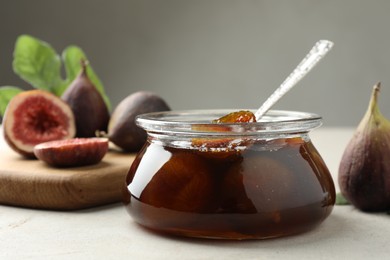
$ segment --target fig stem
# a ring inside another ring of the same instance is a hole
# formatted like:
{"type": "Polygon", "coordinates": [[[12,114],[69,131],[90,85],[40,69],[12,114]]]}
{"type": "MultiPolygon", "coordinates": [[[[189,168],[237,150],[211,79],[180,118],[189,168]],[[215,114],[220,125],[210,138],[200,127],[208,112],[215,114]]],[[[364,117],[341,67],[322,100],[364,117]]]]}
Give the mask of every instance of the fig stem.
{"type": "Polygon", "coordinates": [[[101,137],[108,138],[109,134],[104,131],[102,131],[96,130],[95,133],[96,138],[97,137],[101,137]]]}
{"type": "Polygon", "coordinates": [[[378,104],[378,98],[381,87],[381,83],[379,81],[373,88],[368,107],[365,114],[358,127],[359,131],[365,128],[368,123],[368,121],[373,120],[377,126],[381,125],[381,124],[383,117],[382,113],[380,111],[378,104]]]}
{"type": "Polygon", "coordinates": [[[86,75],[87,71],[87,66],[89,65],[89,61],[83,58],[80,60],[81,68],[81,73],[86,75]]]}
{"type": "Polygon", "coordinates": [[[381,87],[381,83],[379,82],[375,85],[374,85],[371,97],[370,99],[368,113],[372,114],[371,115],[380,113],[377,103],[379,94],[381,87]]]}

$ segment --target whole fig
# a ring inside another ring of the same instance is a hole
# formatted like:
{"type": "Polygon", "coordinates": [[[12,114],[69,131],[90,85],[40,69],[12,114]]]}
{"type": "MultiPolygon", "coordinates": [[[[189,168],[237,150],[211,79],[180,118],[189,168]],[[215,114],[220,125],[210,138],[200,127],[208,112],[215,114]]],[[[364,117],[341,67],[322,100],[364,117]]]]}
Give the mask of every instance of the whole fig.
{"type": "Polygon", "coordinates": [[[380,83],[374,86],[368,109],[356,130],[345,150],[340,164],[338,180],[341,192],[349,202],[362,211],[383,211],[390,210],[390,121],[383,116],[378,108],[377,101],[380,89],[380,83]]]}
{"type": "Polygon", "coordinates": [[[128,96],[119,103],[112,113],[108,126],[108,137],[110,141],[127,152],[136,152],[142,147],[146,140],[147,135],[145,131],[137,126],[135,122],[136,116],[144,113],[164,111],[170,110],[170,108],[162,98],[153,93],[145,91],[138,91],[128,96]]]}
{"type": "Polygon", "coordinates": [[[82,61],[82,69],[78,76],[73,81],[62,95],[62,99],[70,106],[74,114],[76,123],[76,137],[94,137],[97,130],[98,131],[106,131],[108,123],[110,117],[108,109],[101,95],[88,77],[86,69],[87,65],[87,61],[82,61]]]}

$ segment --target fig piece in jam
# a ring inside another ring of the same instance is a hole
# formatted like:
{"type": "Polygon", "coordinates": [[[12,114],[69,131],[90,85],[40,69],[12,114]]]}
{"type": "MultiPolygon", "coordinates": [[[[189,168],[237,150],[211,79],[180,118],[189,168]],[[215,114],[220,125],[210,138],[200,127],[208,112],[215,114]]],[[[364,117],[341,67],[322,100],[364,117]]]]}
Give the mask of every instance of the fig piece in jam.
{"type": "Polygon", "coordinates": [[[332,178],[324,162],[308,136],[308,132],[321,124],[321,119],[314,114],[286,111],[269,111],[265,118],[266,122],[248,122],[244,124],[214,122],[210,123],[212,118],[226,114],[222,111],[212,112],[196,111],[179,113],[169,112],[147,114],[139,117],[136,122],[148,132],[147,142],[134,161],[127,176],[124,202],[129,213],[138,224],[159,232],[183,236],[228,239],[260,239],[290,235],[305,232],[319,225],[331,213],[335,200],[335,191],[332,178]],[[217,140],[230,140],[225,145],[235,140],[238,145],[213,146],[217,140]],[[204,146],[197,146],[194,140],[205,142],[204,146]],[[209,123],[205,123],[204,117],[210,117],[209,123]]]}
{"type": "MultiPolygon", "coordinates": [[[[223,125],[228,123],[245,123],[256,122],[255,115],[251,111],[243,110],[239,110],[241,111],[232,112],[210,122],[214,123],[211,126],[207,124],[199,125],[193,127],[193,130],[202,131],[221,132],[225,132],[231,131],[231,127],[223,125]]],[[[192,145],[197,148],[201,150],[208,149],[206,150],[213,151],[209,148],[212,148],[217,151],[226,150],[225,148],[229,148],[229,155],[235,150],[231,148],[243,145],[242,142],[250,143],[250,139],[243,139],[239,140],[234,138],[226,138],[228,137],[220,138],[207,138],[197,137],[192,139],[192,145]]],[[[220,157],[226,155],[226,153],[212,154],[215,156],[220,157]]]]}
{"type": "Polygon", "coordinates": [[[232,112],[219,118],[212,121],[214,123],[243,123],[256,122],[256,118],[254,114],[250,111],[240,110],[241,111],[233,112],[232,112]]]}

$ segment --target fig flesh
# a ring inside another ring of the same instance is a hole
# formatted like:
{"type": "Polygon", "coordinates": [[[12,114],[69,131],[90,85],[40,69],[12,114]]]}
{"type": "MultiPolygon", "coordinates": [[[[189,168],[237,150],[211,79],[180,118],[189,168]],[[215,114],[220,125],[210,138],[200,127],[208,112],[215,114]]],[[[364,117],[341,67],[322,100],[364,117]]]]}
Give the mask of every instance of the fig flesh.
{"type": "MultiPolygon", "coordinates": [[[[232,129],[230,127],[223,124],[249,123],[256,122],[256,117],[252,112],[245,110],[238,111],[232,112],[212,121],[213,124],[218,124],[217,126],[209,125],[201,126],[203,125],[193,127],[193,130],[211,132],[211,131],[220,132],[229,131],[232,129]]],[[[235,147],[244,145],[248,141],[244,139],[238,141],[238,138],[194,138],[192,141],[193,146],[201,150],[208,151],[218,151],[218,155],[223,149],[228,150],[234,150],[235,147]]]]}
{"type": "Polygon", "coordinates": [[[390,154],[390,121],[383,116],[378,108],[377,101],[380,89],[380,83],[374,86],[369,106],[367,111],[357,128],[353,136],[345,150],[339,168],[339,173],[338,180],[341,192],[347,200],[357,208],[363,211],[384,211],[390,209],[390,162],[389,158],[390,154]]]}
{"type": "Polygon", "coordinates": [[[108,123],[110,117],[108,109],[103,98],[91,81],[88,77],[86,67],[87,69],[87,62],[82,62],[82,69],[80,73],[68,87],[61,97],[71,108],[74,114],[76,122],[76,137],[95,137],[96,131],[106,131],[108,123]]]}
{"type": "Polygon", "coordinates": [[[254,114],[253,113],[249,111],[242,110],[240,111],[233,112],[221,117],[221,118],[214,120],[213,119],[213,123],[245,123],[256,122],[256,118],[254,114]]]}
{"type": "Polygon", "coordinates": [[[73,139],[52,141],[39,144],[34,147],[34,153],[38,159],[39,159],[54,167],[70,167],[90,165],[99,163],[108,151],[108,138],[71,138],[73,139]]]}
{"type": "Polygon", "coordinates": [[[171,109],[162,98],[153,93],[145,91],[140,91],[132,94],[123,99],[114,110],[111,116],[108,126],[108,137],[110,141],[125,151],[130,152],[136,152],[142,147],[146,140],[147,136],[146,131],[138,127],[135,122],[135,117],[141,114],[153,112],[167,111],[171,109]]]}
{"type": "Polygon", "coordinates": [[[58,97],[46,91],[40,90],[28,90],[20,93],[13,97],[9,103],[4,114],[3,129],[4,138],[10,147],[17,152],[26,157],[34,158],[33,147],[38,144],[46,141],[74,138],[75,133],[75,121],[72,111],[68,105],[58,97]]]}

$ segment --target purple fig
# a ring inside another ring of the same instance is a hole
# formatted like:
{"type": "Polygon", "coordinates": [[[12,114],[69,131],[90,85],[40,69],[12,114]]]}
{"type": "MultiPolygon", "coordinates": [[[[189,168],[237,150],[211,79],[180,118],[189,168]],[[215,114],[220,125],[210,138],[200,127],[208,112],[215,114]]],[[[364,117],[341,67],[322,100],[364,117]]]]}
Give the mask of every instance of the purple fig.
{"type": "Polygon", "coordinates": [[[345,150],[340,164],[338,179],[341,192],[349,202],[362,211],[385,211],[390,209],[390,162],[389,158],[390,154],[390,121],[383,116],[378,108],[377,101],[380,89],[380,83],[374,86],[369,106],[367,111],[357,128],[353,136],[345,150]]]}
{"type": "Polygon", "coordinates": [[[106,131],[108,123],[110,117],[108,109],[103,98],[91,81],[88,77],[86,70],[87,66],[87,62],[83,61],[82,64],[82,70],[62,95],[62,99],[70,106],[74,114],[76,123],[76,137],[94,137],[97,131],[106,131]]]}
{"type": "Polygon", "coordinates": [[[135,122],[136,116],[144,113],[164,111],[170,110],[170,108],[163,99],[154,93],[144,91],[140,91],[132,94],[123,99],[114,110],[111,116],[108,126],[108,137],[110,141],[127,152],[136,152],[142,147],[146,140],[147,136],[145,131],[137,126],[135,122]]]}

